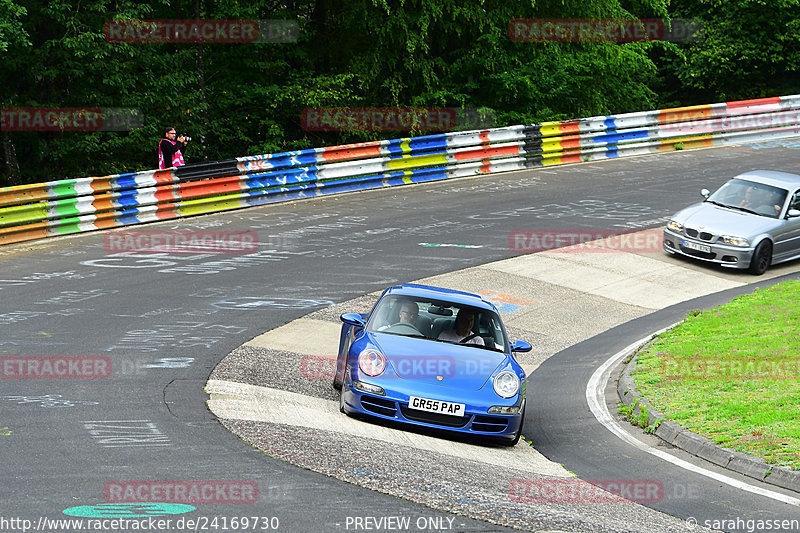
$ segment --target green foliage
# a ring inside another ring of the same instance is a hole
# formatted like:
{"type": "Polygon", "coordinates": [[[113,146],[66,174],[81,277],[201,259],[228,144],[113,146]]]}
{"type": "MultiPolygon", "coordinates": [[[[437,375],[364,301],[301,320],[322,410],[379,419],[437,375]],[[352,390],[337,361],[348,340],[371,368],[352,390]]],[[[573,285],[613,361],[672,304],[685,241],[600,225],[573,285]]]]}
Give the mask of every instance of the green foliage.
{"type": "Polygon", "coordinates": [[[718,0],[674,0],[671,10],[673,18],[696,19],[702,22],[703,28],[699,39],[671,49],[658,62],[663,68],[666,87],[664,99],[673,97],[687,103],[698,103],[753,98],[797,93],[800,88],[800,20],[797,15],[800,9],[800,0],[745,0],[734,2],[725,2],[718,0]]]}
{"type": "Polygon", "coordinates": [[[0,0],[0,52],[6,53],[10,46],[17,46],[22,47],[30,45],[29,36],[22,25],[21,20],[27,13],[26,8],[16,4],[11,0],[0,0]]]}
{"type": "Polygon", "coordinates": [[[139,110],[142,125],[130,132],[2,132],[2,151],[13,151],[20,163],[18,174],[9,162],[0,171],[0,186],[16,181],[27,182],[148,169],[156,165],[156,145],[165,126],[173,126],[195,138],[185,154],[190,162],[404,136],[410,132],[362,131],[322,132],[304,130],[299,119],[305,107],[433,107],[492,108],[498,126],[654,109],[672,103],[680,105],[723,98],[797,92],[798,42],[797,0],[770,0],[729,3],[707,0],[641,0],[623,3],[618,0],[549,0],[535,1],[467,0],[305,0],[284,4],[256,0],[246,3],[235,0],[178,2],[174,0],[54,0],[46,3],[29,0],[0,0],[1,106],[6,107],[121,107],[139,110]],[[694,43],[518,42],[509,37],[509,24],[513,19],[648,18],[701,17],[706,25],[706,37],[694,43]],[[300,28],[298,42],[237,44],[117,43],[106,41],[102,26],[109,20],[190,19],[296,20],[300,28]]]}

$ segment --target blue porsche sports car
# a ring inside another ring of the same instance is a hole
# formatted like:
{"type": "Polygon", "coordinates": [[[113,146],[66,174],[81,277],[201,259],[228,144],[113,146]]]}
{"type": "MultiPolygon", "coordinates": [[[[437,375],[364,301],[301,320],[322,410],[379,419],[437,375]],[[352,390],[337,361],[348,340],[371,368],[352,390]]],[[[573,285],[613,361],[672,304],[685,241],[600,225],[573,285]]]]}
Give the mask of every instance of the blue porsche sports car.
{"type": "Polygon", "coordinates": [[[342,325],[334,387],[341,390],[340,407],[342,413],[363,415],[477,436],[508,445],[516,445],[522,432],[526,401],[526,375],[514,356],[515,352],[531,351],[531,345],[523,341],[509,342],[499,312],[492,303],[475,294],[421,285],[406,284],[386,289],[369,314],[348,313],[341,316],[342,325]]]}

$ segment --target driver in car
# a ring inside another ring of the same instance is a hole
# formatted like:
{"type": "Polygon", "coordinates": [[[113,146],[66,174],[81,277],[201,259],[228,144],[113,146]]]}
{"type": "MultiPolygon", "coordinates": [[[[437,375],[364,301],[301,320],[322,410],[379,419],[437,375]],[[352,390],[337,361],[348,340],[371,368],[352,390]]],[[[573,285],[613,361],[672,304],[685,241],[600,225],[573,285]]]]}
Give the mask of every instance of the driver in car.
{"type": "Polygon", "coordinates": [[[419,308],[416,302],[408,300],[402,302],[398,311],[397,310],[398,320],[396,323],[388,323],[383,326],[378,328],[378,331],[382,331],[388,329],[393,326],[402,325],[410,325],[416,329],[416,323],[419,313],[419,308]]]}
{"type": "Polygon", "coordinates": [[[402,304],[400,309],[398,312],[399,322],[415,326],[419,314],[419,310],[418,306],[415,302],[407,301],[402,304]]]}
{"type": "Polygon", "coordinates": [[[466,309],[460,309],[457,314],[455,321],[454,329],[443,331],[438,337],[439,340],[461,343],[467,338],[472,337],[464,343],[466,344],[474,344],[484,346],[485,344],[482,338],[472,332],[475,317],[473,311],[466,309]]]}
{"type": "Polygon", "coordinates": [[[745,191],[743,200],[739,202],[739,206],[759,212],[765,212],[774,209],[776,213],[779,213],[782,206],[777,204],[778,199],[769,197],[767,196],[772,196],[767,191],[754,187],[748,187],[745,191]]]}

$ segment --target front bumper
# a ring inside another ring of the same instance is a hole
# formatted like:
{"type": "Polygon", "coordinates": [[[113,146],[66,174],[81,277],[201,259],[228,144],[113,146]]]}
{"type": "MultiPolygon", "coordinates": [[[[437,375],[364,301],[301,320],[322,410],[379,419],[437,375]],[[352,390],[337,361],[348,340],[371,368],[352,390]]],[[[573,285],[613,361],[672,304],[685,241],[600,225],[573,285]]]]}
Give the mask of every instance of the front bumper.
{"type": "Polygon", "coordinates": [[[672,254],[678,254],[695,259],[719,264],[725,267],[743,269],[747,269],[750,265],[754,251],[754,247],[743,248],[714,242],[714,243],[678,234],[668,229],[663,230],[663,247],[666,252],[672,254]],[[709,252],[701,251],[687,247],[686,244],[709,247],[709,252]]]}
{"type": "MultiPolygon", "coordinates": [[[[342,391],[343,406],[346,413],[365,415],[406,424],[471,435],[512,440],[520,428],[524,411],[524,399],[518,399],[520,410],[516,415],[491,415],[487,412],[490,405],[444,397],[438,395],[437,399],[465,404],[464,416],[462,417],[432,413],[408,408],[409,396],[414,395],[425,397],[432,397],[429,391],[403,391],[385,390],[387,396],[379,396],[354,389],[350,379],[346,379],[342,391]]],[[[498,401],[495,405],[505,403],[498,401]]]]}

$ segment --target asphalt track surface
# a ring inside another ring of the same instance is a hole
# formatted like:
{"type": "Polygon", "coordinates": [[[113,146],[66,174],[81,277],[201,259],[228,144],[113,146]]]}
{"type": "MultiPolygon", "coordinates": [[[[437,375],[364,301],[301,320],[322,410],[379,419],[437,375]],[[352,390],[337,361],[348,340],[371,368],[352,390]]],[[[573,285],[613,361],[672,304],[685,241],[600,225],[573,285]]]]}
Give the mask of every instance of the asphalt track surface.
{"type": "MultiPolygon", "coordinates": [[[[444,513],[302,470],[249,448],[221,426],[205,407],[204,385],[212,369],[226,354],[252,337],[314,311],[398,283],[515,256],[509,248],[509,232],[536,229],[640,229],[657,226],[679,208],[697,199],[700,187],[715,188],[736,173],[759,168],[798,172],[795,143],[770,143],[535,170],[281,204],[135,228],[147,231],[216,229],[257,232],[260,252],[246,256],[114,254],[103,232],[0,248],[0,356],[108,356],[112,375],[96,379],[0,379],[0,438],[3,454],[0,494],[0,528],[22,531],[19,520],[60,519],[65,508],[105,503],[104,489],[120,480],[244,480],[257,482],[259,497],[256,504],[202,503],[192,516],[216,517],[253,516],[278,518],[280,531],[345,531],[354,516],[394,515],[436,520],[462,531],[501,531],[499,526],[444,513]]],[[[720,519],[732,517],[797,518],[798,511],[677,470],[627,448],[595,423],[584,402],[585,383],[594,368],[630,340],[679,319],[683,310],[714,303],[714,297],[639,319],[553,356],[532,375],[528,431],[538,450],[586,479],[647,477],[700,494],[700,498],[672,497],[653,505],[675,516],[720,519]],[[558,379],[558,392],[548,393],[544,386],[558,379]]]]}

